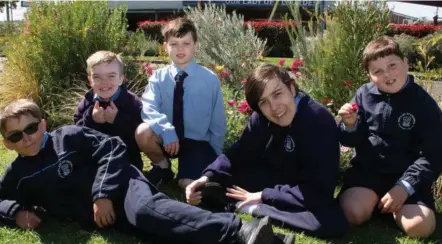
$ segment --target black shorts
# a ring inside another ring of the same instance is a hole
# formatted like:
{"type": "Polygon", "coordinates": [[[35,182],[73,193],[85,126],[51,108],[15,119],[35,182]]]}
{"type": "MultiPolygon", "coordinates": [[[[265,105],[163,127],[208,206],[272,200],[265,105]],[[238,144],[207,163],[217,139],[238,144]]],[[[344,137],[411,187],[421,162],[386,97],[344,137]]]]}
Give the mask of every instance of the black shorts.
{"type": "MultiPolygon", "coordinates": [[[[340,193],[341,194],[346,190],[353,187],[362,187],[370,189],[374,191],[380,199],[392,188],[396,185],[396,182],[400,179],[401,175],[384,174],[380,174],[369,169],[361,167],[353,166],[347,170],[344,174],[344,183],[340,193]]],[[[413,204],[422,205],[427,207],[435,211],[435,201],[431,190],[431,186],[423,187],[417,191],[412,195],[405,201],[404,205],[409,204],[413,204]]]]}
{"type": "Polygon", "coordinates": [[[163,150],[164,155],[169,158],[178,158],[178,168],[177,179],[199,179],[202,175],[202,171],[217,158],[217,156],[214,150],[211,146],[209,142],[205,141],[199,141],[186,138],[180,142],[180,147],[178,155],[173,156],[169,154],[163,150]]]}

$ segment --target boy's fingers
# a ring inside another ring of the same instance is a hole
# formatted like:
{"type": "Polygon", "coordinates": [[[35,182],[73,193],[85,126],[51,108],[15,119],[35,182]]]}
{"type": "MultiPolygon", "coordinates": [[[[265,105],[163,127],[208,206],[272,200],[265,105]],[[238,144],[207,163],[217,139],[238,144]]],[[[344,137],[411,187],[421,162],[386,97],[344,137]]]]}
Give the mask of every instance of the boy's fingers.
{"type": "Polygon", "coordinates": [[[99,108],[99,103],[97,100],[94,105],[94,108],[97,109],[99,108]]]}
{"type": "Polygon", "coordinates": [[[113,101],[112,100],[110,104],[113,109],[117,109],[117,107],[113,101]]]}

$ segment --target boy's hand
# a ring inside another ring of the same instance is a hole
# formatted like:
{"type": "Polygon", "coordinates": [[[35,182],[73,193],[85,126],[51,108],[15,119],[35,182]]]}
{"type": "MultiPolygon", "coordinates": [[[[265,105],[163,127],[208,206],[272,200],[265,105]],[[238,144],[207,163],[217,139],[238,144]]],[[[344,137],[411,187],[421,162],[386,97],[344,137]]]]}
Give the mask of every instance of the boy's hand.
{"type": "Polygon", "coordinates": [[[202,176],[202,177],[194,181],[187,186],[185,190],[186,198],[187,203],[191,205],[198,205],[201,201],[202,196],[200,191],[196,192],[195,191],[198,187],[207,183],[208,182],[208,178],[206,176],[202,176]]]}
{"type": "Polygon", "coordinates": [[[105,112],[103,108],[103,107],[100,106],[98,101],[96,101],[94,105],[93,111],[92,112],[92,116],[93,120],[97,123],[104,123],[106,122],[105,117],[105,112]]]}
{"type": "Polygon", "coordinates": [[[111,124],[113,124],[114,121],[118,112],[118,108],[117,107],[114,103],[115,102],[111,101],[109,106],[105,109],[104,118],[105,116],[105,121],[111,124]]]}
{"type": "Polygon", "coordinates": [[[404,187],[397,185],[390,190],[390,191],[385,194],[379,202],[378,207],[381,211],[381,213],[394,213],[400,210],[408,197],[408,193],[404,187]]]}
{"type": "Polygon", "coordinates": [[[29,230],[37,228],[41,222],[41,220],[38,216],[31,212],[24,210],[20,210],[16,215],[16,223],[20,228],[25,229],[29,229],[29,230]]]}
{"type": "Polygon", "coordinates": [[[179,141],[175,141],[173,142],[172,142],[164,146],[164,150],[170,155],[173,156],[178,154],[179,150],[179,141]]]}
{"type": "Polygon", "coordinates": [[[113,207],[112,201],[108,199],[104,198],[95,201],[93,205],[94,216],[94,220],[97,225],[101,228],[114,224],[116,218],[113,207]]]}
{"type": "Polygon", "coordinates": [[[259,192],[251,193],[237,186],[232,187],[234,188],[227,188],[228,193],[226,193],[226,196],[242,202],[239,204],[237,208],[240,209],[244,206],[250,204],[257,204],[262,202],[262,192],[259,192]]]}
{"type": "Polygon", "coordinates": [[[348,103],[347,103],[343,105],[338,112],[338,115],[341,117],[342,121],[347,128],[353,128],[355,125],[357,121],[357,106],[353,106],[352,104],[348,103]]]}

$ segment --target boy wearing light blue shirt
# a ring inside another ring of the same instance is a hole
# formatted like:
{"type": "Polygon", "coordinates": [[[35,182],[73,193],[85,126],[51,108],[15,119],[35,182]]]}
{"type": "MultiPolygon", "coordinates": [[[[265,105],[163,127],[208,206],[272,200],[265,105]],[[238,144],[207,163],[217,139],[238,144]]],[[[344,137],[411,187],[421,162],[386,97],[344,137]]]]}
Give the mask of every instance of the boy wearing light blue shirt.
{"type": "Polygon", "coordinates": [[[171,64],[156,71],[150,79],[142,98],[143,107],[142,114],[143,123],[137,128],[136,139],[140,148],[151,160],[154,168],[150,175],[150,180],[158,183],[170,181],[173,177],[173,173],[170,168],[169,157],[179,157],[179,164],[177,177],[179,186],[184,187],[200,176],[203,169],[216,159],[217,155],[221,154],[226,130],[226,121],[222,94],[218,77],[210,70],[197,64],[193,59],[198,45],[195,25],[189,19],[179,18],[168,23],[163,29],[164,47],[171,59],[171,64]]]}

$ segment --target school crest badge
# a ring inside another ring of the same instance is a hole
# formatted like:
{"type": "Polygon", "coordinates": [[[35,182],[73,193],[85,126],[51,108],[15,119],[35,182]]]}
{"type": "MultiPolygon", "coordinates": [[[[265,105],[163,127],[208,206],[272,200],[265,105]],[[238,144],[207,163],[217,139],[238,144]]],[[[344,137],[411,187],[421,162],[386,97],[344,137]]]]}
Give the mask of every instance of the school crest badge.
{"type": "Polygon", "coordinates": [[[295,148],[295,144],[293,138],[289,135],[287,135],[285,139],[284,144],[285,149],[287,152],[291,152],[294,151],[295,148]]]}
{"type": "Polygon", "coordinates": [[[60,162],[58,168],[58,174],[60,178],[65,178],[72,173],[73,169],[73,165],[71,161],[67,160],[64,160],[60,162]]]}
{"type": "Polygon", "coordinates": [[[406,130],[411,130],[414,126],[416,122],[416,120],[413,114],[409,113],[404,113],[400,115],[398,119],[398,124],[401,129],[406,130]]]}

